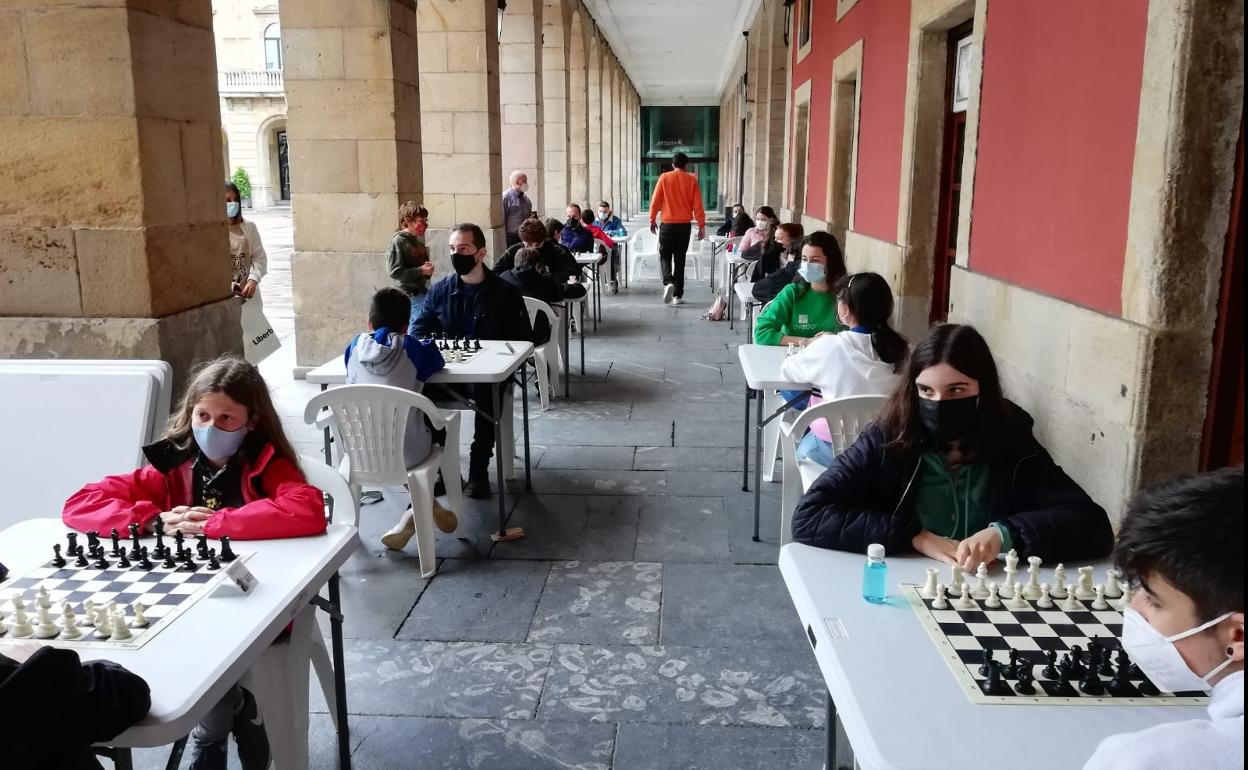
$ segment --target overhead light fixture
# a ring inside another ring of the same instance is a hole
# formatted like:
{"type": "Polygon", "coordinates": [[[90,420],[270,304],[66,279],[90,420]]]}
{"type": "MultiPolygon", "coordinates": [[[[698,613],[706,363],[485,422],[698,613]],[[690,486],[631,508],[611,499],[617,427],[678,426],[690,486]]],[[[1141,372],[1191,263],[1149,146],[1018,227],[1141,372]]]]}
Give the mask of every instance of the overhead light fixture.
{"type": "Polygon", "coordinates": [[[503,31],[503,23],[504,13],[507,4],[505,0],[497,0],[497,18],[498,36],[501,42],[503,31]]]}
{"type": "Polygon", "coordinates": [[[790,34],[792,15],[792,7],[797,0],[783,0],[783,5],[785,9],[785,13],[783,33],[783,40],[786,47],[790,45],[790,34]]]}

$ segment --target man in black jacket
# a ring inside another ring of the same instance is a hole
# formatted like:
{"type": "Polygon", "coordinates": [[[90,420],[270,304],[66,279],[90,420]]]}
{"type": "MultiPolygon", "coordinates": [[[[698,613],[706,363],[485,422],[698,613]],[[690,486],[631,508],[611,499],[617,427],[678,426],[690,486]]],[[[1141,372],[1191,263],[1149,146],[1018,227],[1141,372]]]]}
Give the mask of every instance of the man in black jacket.
{"type": "MultiPolygon", "coordinates": [[[[476,224],[464,223],[452,230],[449,243],[454,274],[443,278],[430,289],[422,312],[412,327],[412,336],[448,336],[491,340],[536,341],[522,295],[499,278],[485,266],[486,242],[483,231],[476,224]]],[[[456,388],[459,395],[473,400],[477,408],[470,454],[467,495],[479,499],[490,497],[488,470],[495,442],[495,430],[492,411],[494,385],[483,383],[456,388]]],[[[447,396],[441,387],[429,385],[423,393],[436,401],[439,395],[447,396]]]]}
{"type": "Polygon", "coordinates": [[[550,237],[549,231],[540,219],[532,218],[525,220],[520,226],[519,231],[520,243],[507,249],[495,262],[493,269],[495,274],[500,275],[517,267],[516,255],[523,248],[536,249],[541,252],[543,264],[560,288],[563,298],[578,299],[586,296],[586,287],[579,282],[582,270],[572,253],[550,237]]]}
{"type": "Polygon", "coordinates": [[[146,715],[151,706],[149,687],[140,677],[113,663],[98,660],[83,665],[76,653],[68,650],[30,645],[6,650],[11,657],[0,655],[0,744],[3,748],[3,767],[25,770],[102,770],[90,748],[92,744],[109,740],[146,715]]]}

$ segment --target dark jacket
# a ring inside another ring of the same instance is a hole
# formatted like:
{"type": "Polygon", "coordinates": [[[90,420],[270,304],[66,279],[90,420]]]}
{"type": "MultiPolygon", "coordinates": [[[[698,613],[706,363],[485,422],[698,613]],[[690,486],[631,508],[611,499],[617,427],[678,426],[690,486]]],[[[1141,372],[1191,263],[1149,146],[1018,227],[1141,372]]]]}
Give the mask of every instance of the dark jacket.
{"type": "Polygon", "coordinates": [[[430,287],[422,312],[412,327],[412,335],[418,337],[447,335],[451,337],[467,337],[496,340],[534,341],[534,336],[522,295],[487,269],[483,281],[475,292],[470,292],[457,274],[448,275],[430,287]]]}
{"type": "Polygon", "coordinates": [[[752,288],[752,293],[755,299],[762,303],[770,302],[787,286],[797,278],[800,261],[794,260],[784,265],[777,270],[755,281],[752,288]]]}
{"type": "Polygon", "coordinates": [[[588,253],[594,251],[594,237],[590,230],[582,225],[573,225],[569,223],[560,232],[560,244],[573,253],[588,253]]]}
{"type": "Polygon", "coordinates": [[[151,704],[148,685],[140,677],[110,662],[94,661],[84,665],[74,651],[44,646],[21,664],[0,654],[0,743],[4,748],[4,767],[16,770],[81,770],[100,767],[89,748],[92,744],[112,739],[147,714],[151,704]]]}
{"type": "MultiPolygon", "coordinates": [[[[520,266],[499,275],[500,280],[517,290],[525,297],[532,297],[548,304],[559,303],[563,299],[560,287],[549,273],[536,271],[526,266],[520,266]]],[[[540,345],[550,340],[551,326],[544,315],[539,314],[533,327],[534,343],[540,345]]]]}
{"type": "Polygon", "coordinates": [[[756,260],[751,269],[750,281],[756,283],[779,270],[786,264],[786,257],[797,254],[800,248],[797,243],[791,244],[787,249],[774,241],[755,244],[741,253],[743,258],[756,260]]]}
{"type": "MultiPolygon", "coordinates": [[[[542,261],[557,284],[565,284],[570,277],[579,277],[582,273],[581,267],[571,252],[558,243],[552,240],[546,240],[539,249],[542,255],[542,261]]],[[[525,247],[522,243],[508,248],[495,262],[492,269],[497,276],[516,268],[515,259],[518,252],[525,247]]]]}
{"type": "MultiPolygon", "coordinates": [[[[993,470],[987,506],[1008,530],[1021,557],[1037,556],[1049,563],[1095,560],[1109,554],[1113,545],[1113,532],[1106,512],[1057,466],[1032,433],[1032,418],[1012,403],[1006,443],[1009,449],[988,460],[993,470]]],[[[911,491],[920,460],[903,461],[885,449],[885,437],[877,425],[872,423],[813,484],[797,505],[793,520],[793,537],[796,542],[837,550],[865,553],[868,544],[881,543],[890,555],[912,551],[911,540],[920,530],[911,491]]]]}

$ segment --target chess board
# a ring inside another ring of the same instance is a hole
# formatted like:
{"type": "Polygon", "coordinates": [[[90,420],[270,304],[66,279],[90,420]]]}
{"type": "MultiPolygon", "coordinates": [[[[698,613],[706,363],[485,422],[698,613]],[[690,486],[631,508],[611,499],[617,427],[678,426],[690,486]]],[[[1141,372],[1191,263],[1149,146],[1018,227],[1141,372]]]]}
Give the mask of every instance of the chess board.
{"type": "MultiPolygon", "coordinates": [[[[1131,693],[1114,695],[1107,692],[1094,696],[1083,693],[1076,682],[1063,683],[1042,676],[1048,650],[1056,651],[1059,657],[1077,646],[1087,650],[1092,639],[1116,654],[1123,623],[1122,613],[1117,609],[1093,611],[1089,602],[1079,602],[1083,609],[1079,611],[1064,611],[1059,606],[1042,610],[1029,601],[1029,609],[987,608],[980,601],[976,610],[957,610],[951,598],[947,610],[932,609],[932,600],[923,598],[917,585],[902,584],[901,589],[961,688],[973,703],[1008,705],[1207,705],[1208,699],[1204,693],[1164,693],[1147,697],[1137,689],[1144,680],[1142,675],[1133,677],[1131,693]],[[980,685],[985,678],[979,670],[984,661],[984,650],[995,650],[997,660],[1005,663],[1010,649],[1020,651],[1021,659],[1033,667],[1035,694],[1021,695],[1015,690],[1016,680],[1007,675],[1003,679],[1015,694],[987,696],[980,685]]],[[[1102,676],[1102,681],[1108,683],[1112,677],[1102,676]]]]}
{"type": "Polygon", "coordinates": [[[484,352],[484,350],[444,349],[440,351],[446,364],[459,363],[466,363],[476,356],[484,352]]]}
{"type": "MultiPolygon", "coordinates": [[[[76,613],[82,638],[70,640],[55,637],[44,640],[27,637],[29,641],[46,641],[60,647],[75,649],[136,649],[142,647],[199,600],[213,591],[225,579],[224,570],[210,571],[202,561],[194,573],[167,568],[158,562],[150,572],[132,566],[126,570],[115,566],[103,570],[90,567],[78,568],[71,562],[59,568],[49,562],[0,584],[0,611],[8,625],[12,625],[12,598],[19,595],[25,602],[27,615],[33,625],[37,625],[36,593],[41,586],[47,589],[51,602],[50,614],[54,622],[61,622],[62,602],[69,602],[76,613]],[[121,641],[96,639],[93,635],[95,628],[84,625],[83,602],[89,600],[99,607],[115,600],[129,622],[134,619],[133,604],[137,602],[144,604],[148,625],[143,628],[130,628],[131,638],[121,641]]],[[[0,649],[5,642],[17,641],[10,630],[0,640],[0,649]]],[[[237,552],[237,559],[241,561],[250,558],[251,552],[237,552]]]]}

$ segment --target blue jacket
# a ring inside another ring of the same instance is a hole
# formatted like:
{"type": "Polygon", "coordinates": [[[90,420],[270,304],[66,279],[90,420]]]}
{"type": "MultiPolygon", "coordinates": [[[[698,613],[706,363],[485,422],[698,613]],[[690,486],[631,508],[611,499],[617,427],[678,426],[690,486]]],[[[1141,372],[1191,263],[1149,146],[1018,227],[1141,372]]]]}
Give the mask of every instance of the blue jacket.
{"type": "Polygon", "coordinates": [[[613,214],[606,220],[600,220],[596,219],[595,224],[599,227],[610,237],[614,239],[622,238],[627,236],[627,230],[618,216],[613,214]]]}
{"type": "Polygon", "coordinates": [[[412,326],[412,335],[419,337],[435,337],[445,334],[449,336],[496,340],[536,341],[522,295],[487,269],[484,274],[484,281],[473,290],[456,274],[449,275],[433,285],[428,293],[421,313],[412,326]]]}
{"type": "MultiPolygon", "coordinates": [[[[911,552],[911,539],[920,531],[911,490],[920,460],[904,461],[886,448],[886,438],[876,423],[870,425],[813,484],[797,505],[791,526],[795,542],[831,549],[864,553],[870,543],[881,543],[889,554],[911,552]]],[[[1032,434],[1032,419],[1022,409],[1012,405],[1008,449],[993,458],[988,507],[1011,534],[1015,548],[1023,558],[1034,555],[1052,563],[1092,560],[1109,555],[1113,545],[1113,531],[1107,515],[1053,460],[1032,434]]]]}
{"type": "Polygon", "coordinates": [[[591,232],[583,226],[576,227],[564,226],[560,232],[560,243],[574,254],[592,252],[594,248],[594,238],[591,232]]]}

